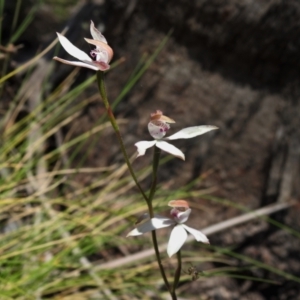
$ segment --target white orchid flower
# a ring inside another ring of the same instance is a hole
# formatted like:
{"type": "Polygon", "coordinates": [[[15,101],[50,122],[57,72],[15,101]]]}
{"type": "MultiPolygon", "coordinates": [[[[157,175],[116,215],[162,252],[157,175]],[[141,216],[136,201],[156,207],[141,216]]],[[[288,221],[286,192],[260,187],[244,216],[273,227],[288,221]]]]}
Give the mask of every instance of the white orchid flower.
{"type": "Polygon", "coordinates": [[[219,129],[215,126],[208,125],[189,127],[185,128],[170,136],[165,138],[166,133],[170,128],[169,123],[175,123],[175,121],[163,115],[161,111],[157,110],[155,113],[151,114],[150,118],[150,122],[148,124],[148,129],[150,134],[154,139],[154,141],[141,141],[136,143],[135,145],[137,148],[138,156],[143,156],[148,148],[155,146],[159,148],[164,151],[184,160],[185,158],[183,152],[176,147],[165,141],[168,140],[187,139],[195,137],[203,134],[212,130],[219,129]]]}
{"type": "Polygon", "coordinates": [[[145,222],[138,225],[135,229],[128,233],[127,237],[130,236],[138,236],[151,231],[173,225],[175,225],[171,233],[168,244],[167,249],[168,256],[170,257],[179,251],[185,242],[187,238],[187,232],[193,235],[197,241],[209,244],[208,238],[200,231],[192,228],[184,224],[188,220],[191,210],[188,205],[187,201],[183,200],[174,200],[169,202],[169,206],[173,207],[170,213],[171,218],[166,218],[158,215],[145,222]]]}
{"type": "Polygon", "coordinates": [[[81,61],[70,61],[62,59],[58,57],[52,58],[63,63],[75,66],[83,67],[98,71],[98,70],[103,71],[108,70],[110,67],[109,63],[113,56],[113,52],[112,48],[108,45],[106,40],[104,36],[97,29],[94,24],[92,20],[90,26],[90,31],[93,39],[85,39],[88,43],[97,47],[90,52],[92,58],[90,57],[84,52],[75,46],[65,37],[61,34],[57,33],[59,40],[64,49],[72,56],[76,58],[81,61]]]}

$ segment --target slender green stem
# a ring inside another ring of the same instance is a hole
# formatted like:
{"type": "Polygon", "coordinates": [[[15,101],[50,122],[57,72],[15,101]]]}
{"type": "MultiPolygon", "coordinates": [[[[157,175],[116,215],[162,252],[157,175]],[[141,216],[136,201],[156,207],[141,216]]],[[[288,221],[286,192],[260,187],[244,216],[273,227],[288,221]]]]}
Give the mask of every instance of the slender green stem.
{"type": "MultiPolygon", "coordinates": [[[[153,156],[152,171],[152,182],[148,198],[148,203],[147,201],[150,218],[153,218],[154,216],[152,201],[156,191],[157,181],[157,172],[159,164],[161,150],[159,148],[155,147],[154,148],[153,156]]],[[[152,231],[152,240],[157,260],[161,274],[161,275],[168,290],[173,300],[177,299],[175,294],[173,292],[172,292],[170,283],[168,281],[161,259],[156,235],[156,231],[152,231]]]]}
{"type": "Polygon", "coordinates": [[[152,231],[152,239],[155,252],[157,261],[158,263],[162,278],[163,278],[165,285],[170,293],[171,295],[171,287],[166,276],[162,263],[159,250],[158,245],[156,234],[156,231],[152,231]]]}
{"type": "Polygon", "coordinates": [[[131,165],[130,160],[125,147],[119,128],[112,110],[108,100],[105,86],[104,77],[104,72],[98,70],[97,75],[97,79],[99,91],[103,101],[109,118],[113,128],[117,136],[120,146],[122,152],[130,173],[134,181],[140,192],[148,204],[148,198],[143,190],[140,185],[136,177],[133,169],[131,165]]]}
{"type": "Polygon", "coordinates": [[[182,262],[181,256],[181,252],[180,249],[177,253],[177,257],[178,265],[175,273],[173,286],[172,291],[175,295],[176,289],[177,288],[180,278],[181,274],[182,262]]]}
{"type": "MultiPolygon", "coordinates": [[[[153,160],[152,169],[152,182],[148,198],[149,202],[152,202],[154,196],[156,191],[157,181],[157,172],[159,164],[160,157],[161,151],[159,147],[154,146],[153,160]]],[[[151,219],[152,217],[153,219],[153,211],[149,211],[151,219]]]]}

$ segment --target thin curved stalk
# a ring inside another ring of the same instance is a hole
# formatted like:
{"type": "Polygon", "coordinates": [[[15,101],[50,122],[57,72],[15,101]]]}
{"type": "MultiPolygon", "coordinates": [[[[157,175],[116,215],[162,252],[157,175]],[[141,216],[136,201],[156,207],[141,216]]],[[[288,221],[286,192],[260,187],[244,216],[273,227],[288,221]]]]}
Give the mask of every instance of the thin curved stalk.
{"type": "Polygon", "coordinates": [[[180,249],[177,253],[177,259],[178,265],[175,273],[173,287],[172,286],[172,291],[175,295],[175,292],[179,282],[181,274],[182,262],[181,256],[181,252],[180,249]]]}
{"type": "Polygon", "coordinates": [[[119,128],[112,110],[109,102],[107,96],[104,79],[104,72],[98,70],[97,75],[97,79],[99,91],[105,106],[107,113],[108,116],[114,130],[117,136],[120,146],[122,152],[130,173],[134,181],[140,192],[148,204],[148,198],[139,183],[137,179],[133,169],[123,141],[119,128]]]}
{"type": "MultiPolygon", "coordinates": [[[[154,149],[153,155],[152,172],[152,181],[147,203],[149,212],[150,218],[153,218],[154,216],[152,201],[155,194],[157,183],[157,172],[160,158],[161,150],[155,146],[154,149]]],[[[170,283],[168,281],[161,259],[155,230],[151,232],[152,234],[152,240],[157,260],[161,274],[161,275],[168,290],[172,298],[172,300],[176,300],[177,298],[174,292],[172,291],[170,283]]]]}

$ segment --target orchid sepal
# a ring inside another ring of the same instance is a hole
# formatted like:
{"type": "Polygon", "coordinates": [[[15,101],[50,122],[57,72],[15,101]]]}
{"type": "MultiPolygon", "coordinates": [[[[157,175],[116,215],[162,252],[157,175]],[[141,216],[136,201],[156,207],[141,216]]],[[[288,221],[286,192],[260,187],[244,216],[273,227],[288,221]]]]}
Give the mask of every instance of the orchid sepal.
{"type": "Polygon", "coordinates": [[[196,241],[201,242],[206,244],[210,244],[209,240],[206,236],[205,234],[204,234],[200,231],[190,227],[184,224],[181,224],[187,232],[188,232],[193,235],[196,240],[196,241]]]}
{"type": "Polygon", "coordinates": [[[173,229],[170,236],[167,248],[167,252],[169,257],[170,257],[179,251],[185,242],[188,236],[186,231],[183,227],[182,224],[177,224],[173,229]]]}
{"type": "Polygon", "coordinates": [[[172,135],[163,139],[167,140],[188,139],[204,134],[210,131],[218,129],[218,127],[211,125],[200,125],[202,126],[198,126],[188,127],[183,129],[172,135]]]}
{"type": "Polygon", "coordinates": [[[94,40],[97,40],[102,42],[108,44],[106,39],[102,34],[95,26],[92,20],[91,19],[90,28],[90,32],[94,40]]]}
{"type": "Polygon", "coordinates": [[[152,218],[146,221],[139,224],[138,225],[138,226],[127,234],[127,238],[129,236],[137,236],[154,230],[159,229],[170,226],[171,225],[175,223],[174,221],[168,218],[161,217],[159,216],[154,217],[156,218],[152,218]]]}
{"type": "Polygon", "coordinates": [[[147,149],[155,145],[156,143],[155,139],[154,141],[142,141],[135,143],[135,145],[137,148],[137,153],[138,151],[137,157],[142,156],[144,155],[147,149]]]}
{"type": "Polygon", "coordinates": [[[173,145],[165,141],[160,140],[156,142],[156,147],[157,147],[166,152],[174,156],[183,160],[185,160],[185,156],[183,152],[179,149],[173,145]]]}

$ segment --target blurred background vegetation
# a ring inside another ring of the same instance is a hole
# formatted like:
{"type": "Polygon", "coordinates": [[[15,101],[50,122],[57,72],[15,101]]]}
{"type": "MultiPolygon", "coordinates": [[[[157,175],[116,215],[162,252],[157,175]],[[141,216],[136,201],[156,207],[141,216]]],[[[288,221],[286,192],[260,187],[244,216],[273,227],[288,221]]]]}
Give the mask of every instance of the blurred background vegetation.
{"type": "MultiPolygon", "coordinates": [[[[159,108],[176,121],[175,129],[193,125],[210,124],[220,126],[220,132],[198,140],[177,144],[188,154],[186,163],[163,155],[160,170],[160,183],[155,202],[158,211],[165,211],[167,202],[173,199],[188,199],[193,207],[192,225],[199,229],[273,203],[288,203],[299,198],[299,103],[296,72],[299,68],[298,43],[294,36],[298,29],[296,19],[300,6],[291,0],[290,6],[279,1],[239,3],[232,1],[178,1],[170,5],[159,1],[119,1],[1,0],[0,59],[1,68],[0,91],[0,204],[1,214],[0,265],[0,299],[168,299],[153,255],[143,251],[151,248],[149,236],[127,239],[126,234],[145,210],[145,204],[137,192],[124,164],[96,87],[94,73],[89,70],[77,69],[52,61],[52,56],[68,57],[54,41],[56,31],[67,29],[66,36],[75,44],[88,53],[90,49],[82,37],[89,37],[89,20],[93,20],[104,33],[115,52],[113,68],[107,74],[108,94],[113,105],[138,177],[147,191],[149,184],[151,155],[134,161],[134,143],[142,138],[147,139],[148,114],[159,108]],[[285,20],[287,32],[280,31],[281,20],[285,20]]],[[[300,276],[298,207],[288,212],[279,212],[271,219],[264,218],[227,230],[210,238],[212,246],[207,247],[194,242],[183,247],[184,271],[179,291],[181,299],[298,299],[300,276]],[[192,281],[191,266],[199,279],[192,281]]],[[[163,262],[172,277],[174,270],[173,262],[163,253],[163,262]]],[[[169,230],[158,233],[162,245],[167,241],[169,230]]]]}

